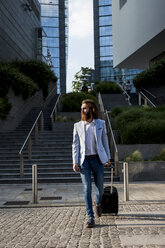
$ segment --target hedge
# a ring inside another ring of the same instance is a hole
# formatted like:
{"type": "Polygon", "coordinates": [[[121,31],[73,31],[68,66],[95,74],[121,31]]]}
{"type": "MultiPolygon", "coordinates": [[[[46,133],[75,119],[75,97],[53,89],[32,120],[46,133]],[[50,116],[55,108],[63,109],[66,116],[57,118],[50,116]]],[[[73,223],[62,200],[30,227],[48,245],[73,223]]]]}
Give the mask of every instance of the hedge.
{"type": "Polygon", "coordinates": [[[54,73],[47,64],[41,61],[37,60],[20,61],[16,60],[16,61],[11,62],[11,65],[15,67],[21,72],[32,79],[38,86],[38,87],[42,89],[43,95],[45,98],[48,94],[48,86],[51,81],[56,82],[57,80],[57,78],[54,73]]]}
{"type": "Polygon", "coordinates": [[[43,96],[46,97],[48,93],[48,86],[51,81],[56,82],[57,78],[50,68],[46,63],[37,60],[21,61],[16,60],[11,62],[5,63],[1,62],[0,65],[0,97],[5,100],[1,100],[0,103],[0,118],[4,118],[9,111],[7,110],[10,109],[5,107],[7,103],[9,105],[7,97],[6,99],[10,86],[12,88],[16,95],[22,95],[22,96],[24,100],[33,95],[37,90],[42,89],[43,93],[43,96]]]}
{"type": "Polygon", "coordinates": [[[114,120],[114,128],[118,130],[119,130],[120,136],[120,143],[123,144],[144,144],[165,143],[165,106],[160,107],[156,108],[152,108],[146,107],[148,108],[140,107],[132,107],[122,111],[122,112],[118,114],[114,120]]]}
{"type": "Polygon", "coordinates": [[[120,87],[114,82],[108,81],[104,81],[104,82],[97,83],[99,82],[97,82],[94,87],[94,89],[96,92],[97,93],[99,92],[103,94],[118,94],[122,93],[122,91],[120,87]]]}
{"type": "Polygon", "coordinates": [[[92,94],[84,92],[72,92],[74,93],[69,93],[63,96],[61,100],[62,107],[62,111],[65,112],[80,112],[81,108],[81,102],[85,99],[92,99],[96,102],[97,102],[96,97],[92,94]]]}
{"type": "Polygon", "coordinates": [[[17,69],[13,67],[8,64],[0,64],[0,96],[2,97],[6,96],[10,87],[12,88],[16,95],[22,94],[24,100],[30,96],[32,96],[38,88],[38,87],[31,78],[18,71],[17,69]]]}
{"type": "Polygon", "coordinates": [[[151,86],[158,87],[161,85],[164,85],[165,71],[165,61],[161,61],[156,63],[152,66],[152,67],[136,75],[136,76],[133,80],[133,82],[136,88],[139,89],[142,87],[146,88],[151,86]]]}

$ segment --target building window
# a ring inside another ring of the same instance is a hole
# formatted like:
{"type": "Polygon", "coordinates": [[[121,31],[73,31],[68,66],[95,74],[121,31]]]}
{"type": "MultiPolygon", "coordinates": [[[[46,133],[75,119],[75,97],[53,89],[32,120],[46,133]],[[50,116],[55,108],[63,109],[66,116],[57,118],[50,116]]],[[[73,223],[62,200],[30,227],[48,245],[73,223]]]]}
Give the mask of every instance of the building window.
{"type": "Polygon", "coordinates": [[[59,18],[57,17],[42,17],[42,25],[44,26],[51,27],[51,26],[55,27],[59,27],[59,18]]]}
{"type": "Polygon", "coordinates": [[[119,3],[120,9],[126,4],[127,0],[119,0],[119,3]]]}
{"type": "Polygon", "coordinates": [[[103,26],[105,27],[100,27],[100,36],[103,36],[107,35],[107,36],[112,34],[112,26],[103,26]]]}
{"type": "Polygon", "coordinates": [[[109,5],[112,4],[112,0],[99,0],[99,6],[105,5],[109,5]]]}
{"type": "Polygon", "coordinates": [[[99,7],[99,16],[110,15],[112,12],[112,6],[111,5],[109,6],[105,6],[101,7],[103,6],[99,7]]]}
{"type": "Polygon", "coordinates": [[[107,36],[105,37],[100,37],[100,46],[106,46],[113,45],[112,40],[112,36],[107,36]]]}
{"type": "Polygon", "coordinates": [[[108,46],[110,47],[107,46],[105,47],[100,47],[100,56],[113,56],[113,50],[112,46],[108,46]]]}
{"type": "Polygon", "coordinates": [[[41,10],[41,16],[44,17],[44,16],[47,17],[58,17],[59,16],[58,9],[58,5],[44,5],[43,3],[41,10]]]}
{"type": "Polygon", "coordinates": [[[100,17],[99,20],[99,26],[104,26],[107,25],[105,26],[109,25],[107,26],[112,25],[112,16],[102,16],[104,17],[100,17]]]}

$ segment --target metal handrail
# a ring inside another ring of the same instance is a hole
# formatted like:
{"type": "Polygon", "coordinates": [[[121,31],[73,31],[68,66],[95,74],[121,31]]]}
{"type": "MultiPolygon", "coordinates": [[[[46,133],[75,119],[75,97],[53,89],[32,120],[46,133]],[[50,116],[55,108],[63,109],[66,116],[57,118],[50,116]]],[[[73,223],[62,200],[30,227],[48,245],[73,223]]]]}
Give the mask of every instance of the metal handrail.
{"type": "Polygon", "coordinates": [[[111,124],[108,114],[108,112],[106,109],[105,116],[106,114],[106,119],[108,123],[109,131],[110,129],[110,144],[113,154],[114,158],[115,170],[115,174],[117,177],[118,173],[118,161],[119,163],[118,151],[114,135],[111,124]]]}
{"type": "Polygon", "coordinates": [[[57,84],[50,92],[46,99],[46,100],[49,99],[56,89],[57,92],[57,84]]]}
{"type": "Polygon", "coordinates": [[[146,97],[144,93],[140,91],[139,94],[139,105],[141,105],[141,95],[144,99],[144,105],[147,105],[148,102],[151,106],[156,107],[151,101],[148,97],[147,99],[147,95],[146,97]]]}
{"type": "Polygon", "coordinates": [[[61,95],[61,92],[58,97],[54,107],[52,111],[50,116],[51,120],[51,127],[53,131],[54,123],[55,119],[57,111],[58,111],[58,106],[61,95]]]}
{"type": "Polygon", "coordinates": [[[125,95],[126,95],[127,99],[129,105],[132,105],[130,101],[131,96],[130,98],[130,96],[125,90],[122,86],[122,84],[121,86],[118,82],[117,84],[122,90],[125,95]]]}
{"type": "Polygon", "coordinates": [[[112,128],[108,114],[108,110],[104,111],[104,107],[102,99],[100,92],[98,94],[98,100],[100,107],[101,115],[102,113],[102,118],[105,120],[107,120],[109,129],[110,138],[109,141],[110,139],[110,144],[111,152],[112,152],[114,156],[115,172],[115,176],[119,175],[118,174],[118,161],[119,163],[118,155],[118,151],[116,143],[113,132],[112,128]]]}
{"type": "Polygon", "coordinates": [[[118,152],[116,143],[112,129],[112,128],[108,114],[108,112],[106,109],[106,116],[108,123],[108,124],[110,128],[112,137],[114,146],[116,152],[118,152]]]}
{"type": "Polygon", "coordinates": [[[145,91],[155,99],[158,98],[150,92],[144,88],[142,87],[141,89],[145,91]]]}
{"type": "Polygon", "coordinates": [[[32,142],[31,135],[35,127],[35,143],[38,144],[38,121],[41,116],[41,129],[43,132],[44,128],[44,122],[43,111],[40,111],[40,112],[37,117],[33,125],[24,142],[19,152],[20,158],[20,176],[23,177],[24,175],[24,165],[23,150],[27,142],[28,142],[28,158],[31,159],[32,157],[32,142]]]}
{"type": "Polygon", "coordinates": [[[103,120],[104,118],[104,114],[105,112],[103,103],[100,91],[98,94],[98,100],[100,107],[100,111],[102,115],[103,120]]]}

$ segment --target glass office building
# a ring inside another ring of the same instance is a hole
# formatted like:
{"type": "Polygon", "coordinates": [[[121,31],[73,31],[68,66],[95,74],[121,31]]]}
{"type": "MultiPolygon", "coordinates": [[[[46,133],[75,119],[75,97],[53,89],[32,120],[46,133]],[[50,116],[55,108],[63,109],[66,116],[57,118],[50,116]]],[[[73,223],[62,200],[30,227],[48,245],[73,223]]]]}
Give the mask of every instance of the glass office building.
{"type": "Polygon", "coordinates": [[[42,47],[43,51],[42,53],[47,57],[46,59],[55,73],[58,78],[57,87],[57,92],[60,93],[65,93],[66,91],[66,68],[67,64],[68,42],[68,0],[39,0],[39,1],[41,5],[41,24],[45,34],[47,34],[42,37],[42,47]]]}
{"type": "Polygon", "coordinates": [[[94,0],[93,2],[94,14],[94,41],[95,63],[95,76],[96,74],[95,80],[98,81],[115,81],[119,83],[120,82],[129,80],[132,81],[132,79],[137,73],[141,71],[142,70],[127,69],[113,68],[113,47],[112,26],[112,0],[94,0]]]}

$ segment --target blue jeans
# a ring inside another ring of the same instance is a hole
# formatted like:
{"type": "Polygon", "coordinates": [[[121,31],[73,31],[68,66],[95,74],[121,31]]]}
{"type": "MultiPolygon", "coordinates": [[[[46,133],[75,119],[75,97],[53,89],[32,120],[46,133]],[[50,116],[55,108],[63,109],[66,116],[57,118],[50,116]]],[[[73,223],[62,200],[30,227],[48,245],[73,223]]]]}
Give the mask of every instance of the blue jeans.
{"type": "Polygon", "coordinates": [[[86,157],[81,167],[80,166],[80,171],[81,179],[83,184],[84,194],[84,198],[85,200],[87,213],[90,218],[94,218],[94,215],[92,201],[92,182],[91,173],[93,173],[94,180],[95,186],[95,203],[100,205],[102,197],[104,189],[103,190],[104,178],[104,167],[99,158],[98,157],[94,157],[90,158],[86,157]]]}

